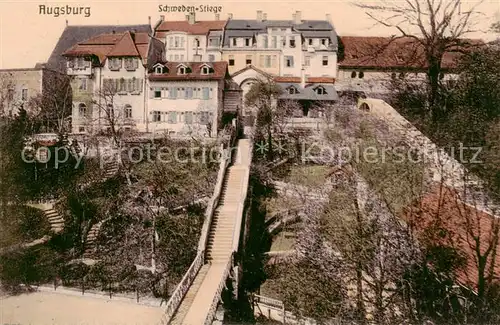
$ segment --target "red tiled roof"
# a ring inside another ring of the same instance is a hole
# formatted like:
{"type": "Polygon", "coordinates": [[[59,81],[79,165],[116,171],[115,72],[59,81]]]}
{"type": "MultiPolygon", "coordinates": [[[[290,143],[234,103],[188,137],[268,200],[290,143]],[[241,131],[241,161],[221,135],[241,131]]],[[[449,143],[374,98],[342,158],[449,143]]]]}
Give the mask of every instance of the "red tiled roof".
{"type": "MultiPolygon", "coordinates": [[[[338,62],[340,67],[379,68],[385,69],[398,68],[425,69],[427,65],[425,59],[423,46],[416,40],[409,37],[400,38],[382,37],[367,37],[345,36],[341,38],[344,48],[344,60],[338,62]]],[[[457,60],[462,54],[458,52],[446,52],[443,57],[442,66],[445,69],[452,69],[456,67],[457,60]]],[[[481,40],[463,40],[471,44],[484,44],[481,40]]]]}
{"type": "Polygon", "coordinates": [[[212,30],[221,30],[225,27],[226,21],[224,20],[216,20],[212,21],[197,21],[193,24],[191,24],[187,21],[163,21],[160,25],[156,30],[155,36],[160,38],[165,36],[165,32],[174,31],[185,32],[189,34],[204,35],[208,34],[212,30]]]}
{"type": "Polygon", "coordinates": [[[228,70],[228,63],[224,61],[219,61],[217,62],[212,62],[208,63],[200,62],[185,62],[187,63],[171,62],[164,63],[162,64],[168,68],[168,73],[162,74],[150,74],[148,79],[152,81],[175,80],[220,80],[225,78],[228,70]],[[180,64],[183,64],[191,69],[191,73],[188,73],[184,75],[177,75],[177,69],[180,64]],[[212,67],[214,71],[208,75],[201,75],[201,67],[206,64],[212,67]]]}
{"type": "MultiPolygon", "coordinates": [[[[335,83],[335,78],[329,77],[307,77],[306,79],[306,83],[335,83]]],[[[298,77],[289,77],[277,76],[273,78],[274,81],[280,83],[300,83],[302,78],[298,77]]]]}
{"type": "MultiPolygon", "coordinates": [[[[434,227],[445,230],[444,235],[439,237],[430,238],[434,243],[441,244],[460,250],[465,258],[465,267],[457,271],[457,280],[463,285],[477,291],[478,279],[478,273],[476,247],[480,249],[481,254],[484,254],[494,237],[494,228],[500,221],[497,217],[477,209],[461,201],[456,192],[448,188],[440,188],[439,184],[434,186],[430,192],[424,196],[419,204],[405,210],[404,219],[414,227],[421,240],[428,240],[429,232],[424,237],[424,232],[434,227]],[[474,237],[479,238],[479,245],[475,244],[474,237]]],[[[486,271],[493,265],[496,280],[500,280],[500,253],[493,260],[491,253],[487,260],[486,271]]],[[[496,250],[500,252],[500,243],[496,244],[496,250]]]]}
{"type": "Polygon", "coordinates": [[[102,34],[77,44],[63,53],[63,56],[71,56],[96,55],[99,59],[102,64],[106,58],[112,56],[130,56],[146,58],[149,45],[149,37],[147,33],[139,33],[123,32],[125,33],[106,34],[102,34]]]}

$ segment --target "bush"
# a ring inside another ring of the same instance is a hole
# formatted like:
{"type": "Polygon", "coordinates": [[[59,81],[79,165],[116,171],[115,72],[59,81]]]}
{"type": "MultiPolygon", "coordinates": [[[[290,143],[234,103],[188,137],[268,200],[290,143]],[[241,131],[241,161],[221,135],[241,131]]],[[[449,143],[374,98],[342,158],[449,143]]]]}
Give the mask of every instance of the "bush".
{"type": "Polygon", "coordinates": [[[0,247],[4,247],[24,242],[28,242],[42,237],[50,233],[50,224],[45,216],[43,211],[32,207],[19,205],[11,205],[3,207],[5,210],[0,221],[0,247]]]}

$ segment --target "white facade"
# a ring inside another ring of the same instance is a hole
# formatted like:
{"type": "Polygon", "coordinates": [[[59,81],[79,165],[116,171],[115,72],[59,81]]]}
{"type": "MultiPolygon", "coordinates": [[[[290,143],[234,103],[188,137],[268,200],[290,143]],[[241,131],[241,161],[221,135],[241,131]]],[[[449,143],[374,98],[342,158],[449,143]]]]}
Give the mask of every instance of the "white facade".
{"type": "Polygon", "coordinates": [[[218,118],[223,106],[223,89],[219,88],[220,82],[213,80],[201,80],[171,81],[168,80],[164,81],[150,81],[149,88],[148,110],[149,132],[165,132],[185,135],[190,134],[204,136],[215,136],[218,126],[218,118]]]}
{"type": "Polygon", "coordinates": [[[166,33],[164,41],[166,45],[166,58],[168,61],[179,62],[213,62],[221,60],[220,41],[220,36],[208,37],[205,35],[192,35],[185,32],[174,31],[166,33]]]}
{"type": "Polygon", "coordinates": [[[111,104],[113,108],[113,120],[118,127],[125,129],[136,129],[140,131],[145,130],[145,96],[146,70],[139,57],[133,58],[111,58],[117,64],[114,68],[110,68],[110,58],[106,59],[103,66],[78,68],[68,67],[67,74],[73,76],[72,86],[73,90],[73,105],[72,124],[74,133],[86,133],[101,128],[106,128],[111,118],[106,114],[111,104]],[[102,90],[110,87],[114,87],[114,91],[106,92],[108,95],[101,95],[102,90]]]}

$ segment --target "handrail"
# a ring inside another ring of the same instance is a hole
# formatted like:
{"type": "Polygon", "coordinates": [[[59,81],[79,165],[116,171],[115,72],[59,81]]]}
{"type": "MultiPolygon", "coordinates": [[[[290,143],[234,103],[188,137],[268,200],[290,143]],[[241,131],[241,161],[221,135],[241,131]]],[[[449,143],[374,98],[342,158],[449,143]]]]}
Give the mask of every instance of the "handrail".
{"type": "Polygon", "coordinates": [[[260,303],[271,306],[279,308],[283,308],[284,307],[284,303],[280,300],[264,296],[258,295],[253,295],[254,299],[255,302],[260,303]]]}
{"type": "Polygon", "coordinates": [[[185,295],[187,291],[188,291],[198,272],[201,268],[204,262],[204,252],[199,252],[191,265],[188,270],[184,275],[181,281],[176,288],[174,292],[168,301],[165,308],[165,312],[164,316],[162,320],[162,324],[167,325],[170,321],[177,310],[185,295]]]}
{"type": "Polygon", "coordinates": [[[228,277],[233,264],[234,258],[234,253],[229,254],[229,258],[227,263],[222,277],[218,287],[211,304],[209,311],[205,320],[204,325],[211,325],[215,316],[218,304],[221,298],[221,293],[225,286],[225,283],[228,277]]]}
{"type": "Polygon", "coordinates": [[[205,218],[204,223],[202,227],[200,238],[198,246],[198,252],[205,251],[208,240],[208,235],[214,212],[217,206],[222,192],[222,188],[227,167],[230,161],[229,156],[230,152],[226,149],[222,149],[222,144],[221,147],[221,160],[218,173],[216,185],[214,189],[214,192],[207,206],[205,213],[205,218]]]}

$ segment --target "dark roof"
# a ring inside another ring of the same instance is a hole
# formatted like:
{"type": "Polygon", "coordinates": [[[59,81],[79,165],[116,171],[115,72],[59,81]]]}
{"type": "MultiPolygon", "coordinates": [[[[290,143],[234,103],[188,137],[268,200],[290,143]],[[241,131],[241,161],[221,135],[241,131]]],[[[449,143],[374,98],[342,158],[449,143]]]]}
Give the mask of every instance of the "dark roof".
{"type": "Polygon", "coordinates": [[[149,75],[149,81],[158,81],[181,80],[222,80],[229,77],[228,70],[228,63],[224,61],[219,61],[217,62],[159,62],[152,66],[154,67],[159,64],[168,67],[168,72],[161,74],[155,74],[153,69],[149,72],[154,72],[149,75]],[[190,71],[192,72],[182,75],[177,74],[177,69],[179,65],[184,65],[192,70],[190,71]],[[206,65],[212,68],[213,72],[207,75],[201,74],[201,67],[206,65]]]}
{"type": "Polygon", "coordinates": [[[325,20],[303,20],[300,24],[296,24],[291,20],[267,20],[263,21],[251,20],[236,20],[232,19],[227,22],[225,29],[223,46],[229,45],[229,37],[247,37],[259,33],[265,33],[269,27],[289,27],[300,33],[306,37],[329,37],[334,48],[337,48],[338,43],[337,40],[337,34],[332,24],[325,20]]]}
{"type": "Polygon", "coordinates": [[[93,25],[70,26],[66,26],[49,58],[47,65],[53,69],[65,70],[66,65],[62,53],[69,49],[78,43],[94,37],[101,34],[108,34],[113,32],[120,33],[127,31],[133,31],[151,33],[151,26],[147,24],[142,25],[123,25],[119,26],[105,25],[99,25],[91,26],[93,25]]]}
{"type": "Polygon", "coordinates": [[[338,100],[338,96],[335,87],[330,83],[306,83],[303,89],[300,83],[277,83],[283,90],[283,92],[279,99],[300,100],[322,101],[324,100],[333,101],[338,100]],[[320,94],[316,93],[316,89],[320,87],[324,88],[324,93],[320,94]],[[296,93],[290,94],[289,89],[294,86],[296,93]]]}
{"type": "MultiPolygon", "coordinates": [[[[307,77],[306,79],[306,83],[317,83],[334,84],[335,82],[335,78],[329,77],[307,77]]],[[[300,83],[302,78],[298,77],[293,77],[277,76],[273,78],[274,81],[278,83],[300,83]]]]}
{"type": "MultiPolygon", "coordinates": [[[[386,69],[408,68],[415,69],[425,69],[426,64],[423,47],[417,40],[409,37],[401,38],[379,37],[342,36],[341,38],[344,48],[344,59],[339,62],[339,67],[349,68],[386,69]]],[[[442,69],[452,69],[456,67],[456,63],[462,54],[458,52],[450,52],[445,53],[443,57],[442,64],[442,69]]],[[[464,42],[477,45],[483,42],[479,40],[464,40],[464,42]]]]}

